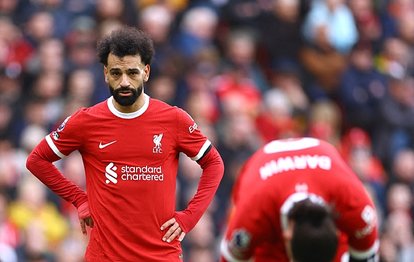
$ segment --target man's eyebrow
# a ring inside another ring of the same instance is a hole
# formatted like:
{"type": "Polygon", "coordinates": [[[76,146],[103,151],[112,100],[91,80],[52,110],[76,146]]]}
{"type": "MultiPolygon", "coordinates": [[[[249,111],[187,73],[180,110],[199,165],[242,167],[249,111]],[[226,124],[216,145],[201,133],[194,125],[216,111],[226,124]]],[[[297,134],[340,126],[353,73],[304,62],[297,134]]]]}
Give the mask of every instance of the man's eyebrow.
{"type": "Polygon", "coordinates": [[[138,68],[131,68],[126,70],[128,73],[135,72],[133,73],[138,72],[142,71],[138,68]]]}

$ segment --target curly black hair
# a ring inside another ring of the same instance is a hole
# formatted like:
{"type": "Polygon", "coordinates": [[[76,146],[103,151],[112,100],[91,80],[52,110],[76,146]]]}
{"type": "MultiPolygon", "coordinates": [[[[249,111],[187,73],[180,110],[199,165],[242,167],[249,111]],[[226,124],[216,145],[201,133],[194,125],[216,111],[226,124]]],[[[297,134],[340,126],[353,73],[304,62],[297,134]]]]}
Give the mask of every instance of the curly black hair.
{"type": "Polygon", "coordinates": [[[152,39],[143,31],[133,27],[126,26],[119,29],[113,31],[98,42],[97,47],[97,55],[100,61],[103,65],[107,66],[108,56],[111,52],[114,56],[123,57],[129,55],[136,55],[138,54],[141,58],[142,62],[146,65],[151,63],[154,53],[154,48],[152,39]]]}
{"type": "Polygon", "coordinates": [[[293,233],[293,237],[291,241],[291,247],[294,261],[303,262],[325,262],[332,261],[336,253],[338,242],[337,229],[334,220],[334,215],[330,207],[306,199],[296,203],[290,211],[287,217],[295,222],[293,233]]]}

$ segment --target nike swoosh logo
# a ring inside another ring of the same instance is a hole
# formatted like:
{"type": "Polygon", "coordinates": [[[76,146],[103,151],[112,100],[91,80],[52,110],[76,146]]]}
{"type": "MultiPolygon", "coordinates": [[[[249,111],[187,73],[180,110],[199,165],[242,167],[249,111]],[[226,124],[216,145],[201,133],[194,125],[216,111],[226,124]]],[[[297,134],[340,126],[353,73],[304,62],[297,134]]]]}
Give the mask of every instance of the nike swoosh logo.
{"type": "Polygon", "coordinates": [[[102,142],[100,142],[99,147],[99,149],[102,149],[115,143],[116,142],[118,142],[116,140],[105,144],[102,144],[102,142]]]}

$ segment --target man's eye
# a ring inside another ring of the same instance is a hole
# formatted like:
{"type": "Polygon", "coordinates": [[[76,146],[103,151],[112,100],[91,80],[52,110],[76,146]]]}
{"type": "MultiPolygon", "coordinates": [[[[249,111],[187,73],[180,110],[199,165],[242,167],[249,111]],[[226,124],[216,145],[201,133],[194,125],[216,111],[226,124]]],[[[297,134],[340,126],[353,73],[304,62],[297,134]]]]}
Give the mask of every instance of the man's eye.
{"type": "Polygon", "coordinates": [[[115,77],[120,76],[120,73],[118,72],[112,72],[111,75],[115,77]]]}

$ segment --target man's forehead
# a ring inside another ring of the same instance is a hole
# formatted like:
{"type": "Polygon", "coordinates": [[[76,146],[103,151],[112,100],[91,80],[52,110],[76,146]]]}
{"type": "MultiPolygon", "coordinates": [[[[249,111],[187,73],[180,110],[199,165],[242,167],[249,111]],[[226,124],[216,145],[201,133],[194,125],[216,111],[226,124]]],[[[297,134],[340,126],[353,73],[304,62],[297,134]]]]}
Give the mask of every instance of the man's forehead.
{"type": "Polygon", "coordinates": [[[121,67],[136,68],[140,68],[145,65],[143,65],[141,58],[139,55],[128,55],[121,57],[119,57],[111,53],[110,53],[108,57],[108,68],[117,68],[121,67]]]}

